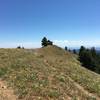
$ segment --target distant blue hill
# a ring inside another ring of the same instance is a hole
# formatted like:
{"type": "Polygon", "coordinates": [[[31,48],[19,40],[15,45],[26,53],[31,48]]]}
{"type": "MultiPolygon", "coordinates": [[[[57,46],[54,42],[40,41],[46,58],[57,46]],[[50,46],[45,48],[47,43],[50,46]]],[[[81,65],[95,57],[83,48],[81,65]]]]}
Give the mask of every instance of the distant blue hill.
{"type": "MultiPolygon", "coordinates": [[[[76,48],[72,47],[67,49],[70,49],[72,51],[75,49],[78,54],[79,52],[79,48],[77,46],[76,48]]],[[[100,53],[100,47],[96,47],[95,50],[96,48],[96,53],[100,53]]]]}

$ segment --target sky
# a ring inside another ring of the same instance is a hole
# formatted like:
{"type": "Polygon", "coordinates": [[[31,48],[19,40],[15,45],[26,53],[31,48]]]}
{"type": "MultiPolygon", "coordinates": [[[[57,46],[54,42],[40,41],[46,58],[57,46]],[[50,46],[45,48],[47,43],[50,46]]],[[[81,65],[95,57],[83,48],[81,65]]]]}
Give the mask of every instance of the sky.
{"type": "Polygon", "coordinates": [[[51,40],[57,45],[62,47],[66,46],[71,47],[78,47],[82,45],[87,46],[95,46],[99,47],[100,45],[100,0],[0,0],[0,47],[3,48],[11,48],[16,47],[19,45],[23,46],[27,48],[33,48],[40,47],[41,45],[41,40],[44,36],[51,40]]]}

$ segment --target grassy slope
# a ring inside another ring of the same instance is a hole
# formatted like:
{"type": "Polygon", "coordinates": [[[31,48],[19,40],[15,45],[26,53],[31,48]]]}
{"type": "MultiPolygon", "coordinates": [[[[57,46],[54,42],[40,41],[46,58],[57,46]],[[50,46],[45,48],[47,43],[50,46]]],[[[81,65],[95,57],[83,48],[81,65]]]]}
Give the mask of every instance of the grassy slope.
{"type": "Polygon", "coordinates": [[[14,88],[15,92],[19,99],[30,100],[34,100],[32,99],[39,100],[69,100],[67,99],[76,100],[96,100],[91,96],[95,96],[94,95],[100,97],[100,75],[94,73],[82,67],[81,66],[79,62],[77,60],[77,56],[65,51],[58,47],[54,46],[48,46],[48,47],[35,50],[12,49],[0,49],[0,77],[8,82],[9,86],[11,86],[14,88]],[[89,93],[92,93],[93,95],[89,95],[89,93]]]}

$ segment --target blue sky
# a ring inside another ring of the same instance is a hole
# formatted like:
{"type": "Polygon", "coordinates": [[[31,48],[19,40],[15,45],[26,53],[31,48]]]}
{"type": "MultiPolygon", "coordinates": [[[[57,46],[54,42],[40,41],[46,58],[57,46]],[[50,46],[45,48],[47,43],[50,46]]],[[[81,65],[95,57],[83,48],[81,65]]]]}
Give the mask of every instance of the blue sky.
{"type": "Polygon", "coordinates": [[[56,44],[63,47],[63,46],[67,45],[70,47],[77,47],[81,45],[90,46],[100,46],[100,0],[0,0],[0,47],[15,47],[18,45],[23,45],[23,46],[31,48],[36,47],[40,47],[41,39],[45,36],[49,38],[47,39],[53,40],[55,44],[56,44]]]}

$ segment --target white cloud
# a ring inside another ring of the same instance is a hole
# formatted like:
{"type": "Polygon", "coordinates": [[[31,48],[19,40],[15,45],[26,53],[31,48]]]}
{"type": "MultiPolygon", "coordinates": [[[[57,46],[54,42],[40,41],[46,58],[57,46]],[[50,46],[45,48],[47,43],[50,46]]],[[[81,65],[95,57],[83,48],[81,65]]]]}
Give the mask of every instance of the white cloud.
{"type": "MultiPolygon", "coordinates": [[[[67,40],[54,40],[54,42],[53,40],[54,44],[62,47],[68,46],[69,47],[81,47],[79,46],[83,45],[87,47],[90,47],[95,46],[96,47],[100,47],[100,41],[88,41],[74,40],[69,40],[71,41],[67,40]]],[[[22,46],[26,48],[37,48],[41,47],[41,42],[10,42],[6,43],[0,43],[0,48],[16,48],[18,46],[22,46]]]]}
{"type": "Polygon", "coordinates": [[[27,48],[37,48],[41,46],[42,45],[38,42],[10,42],[6,43],[0,43],[0,47],[3,48],[16,48],[17,46],[21,46],[27,48]]]}
{"type": "Polygon", "coordinates": [[[69,40],[54,40],[54,44],[64,47],[65,46],[73,47],[77,47],[83,45],[87,47],[98,46],[100,46],[100,41],[88,41],[74,40],[70,41],[72,40],[68,41],[69,40]]]}

